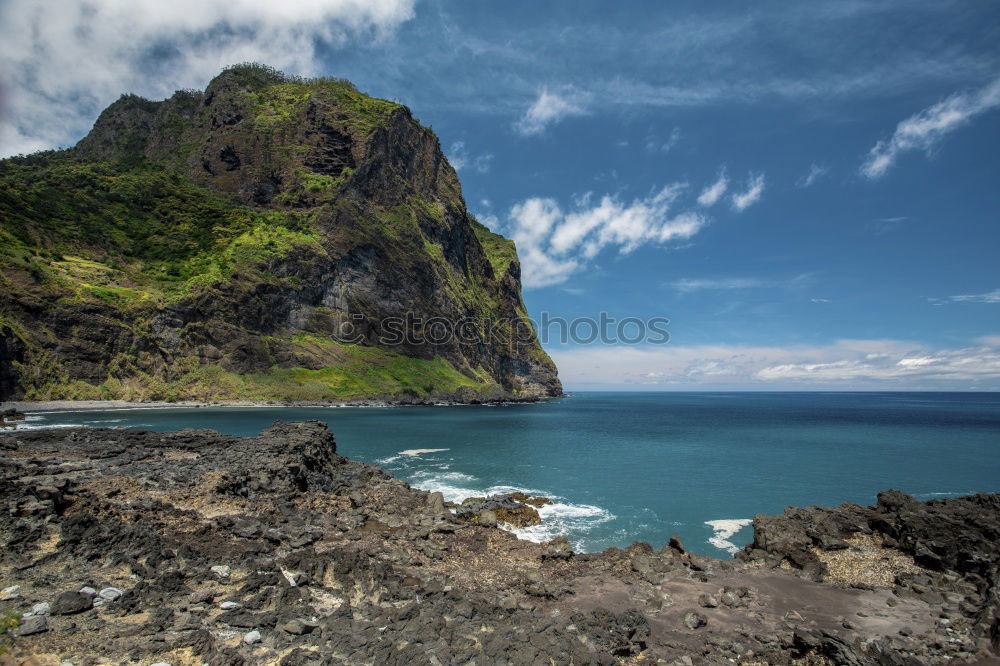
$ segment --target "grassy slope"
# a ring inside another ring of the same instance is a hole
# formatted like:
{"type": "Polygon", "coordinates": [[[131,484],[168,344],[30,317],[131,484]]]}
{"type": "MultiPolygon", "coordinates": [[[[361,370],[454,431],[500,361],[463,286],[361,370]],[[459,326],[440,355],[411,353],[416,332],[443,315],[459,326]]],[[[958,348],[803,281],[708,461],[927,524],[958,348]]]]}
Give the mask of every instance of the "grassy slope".
{"type": "MultiPolygon", "coordinates": [[[[73,301],[101,301],[121,312],[124,320],[193,294],[217,282],[260,269],[270,260],[304,244],[323,252],[313,222],[314,212],[256,211],[239,205],[222,194],[195,186],[178,172],[139,160],[127,162],[86,162],[65,150],[0,161],[0,322],[23,334],[25,325],[3,311],[4,298],[19,288],[10,277],[18,273],[43,286],[50,298],[73,301]]],[[[358,397],[406,392],[421,395],[454,391],[458,387],[495,388],[483,372],[480,383],[464,375],[442,359],[412,359],[386,350],[340,345],[340,363],[320,370],[271,368],[268,372],[241,376],[213,366],[191,367],[168,383],[133,370],[124,381],[110,375],[99,387],[71,379],[53,368],[50,380],[29,389],[28,399],[85,398],[136,399],[229,398],[262,399],[281,398],[311,400],[358,397]]],[[[264,131],[291,120],[295,108],[320,87],[352,109],[351,132],[367,133],[397,105],[363,96],[343,81],[268,83],[269,74],[248,70],[245,76],[262,76],[252,97],[258,111],[254,121],[264,131]]],[[[292,184],[320,205],[334,200],[341,180],[299,169],[292,184]]],[[[512,243],[476,224],[476,230],[499,276],[516,257],[512,243]]],[[[453,298],[481,302],[485,290],[452,278],[448,262],[437,261],[453,298]]],[[[396,210],[374,221],[391,234],[420,232],[409,210],[396,210]]],[[[295,339],[291,343],[338,345],[333,340],[295,339]]],[[[425,240],[424,250],[437,259],[441,248],[425,240]]],[[[425,202],[414,201],[409,208],[435,209],[425,202]]]]}

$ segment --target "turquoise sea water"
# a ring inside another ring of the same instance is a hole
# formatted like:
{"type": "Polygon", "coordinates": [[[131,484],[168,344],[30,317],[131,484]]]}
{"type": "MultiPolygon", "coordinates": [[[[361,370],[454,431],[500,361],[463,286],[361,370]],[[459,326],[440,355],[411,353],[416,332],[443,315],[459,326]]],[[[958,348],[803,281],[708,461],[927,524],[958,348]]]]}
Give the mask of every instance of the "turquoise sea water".
{"type": "Polygon", "coordinates": [[[170,430],[186,427],[208,428],[239,435],[254,435],[275,420],[320,419],[332,426],[341,455],[379,464],[416,487],[442,491],[448,499],[518,490],[550,496],[558,502],[542,510],[543,524],[520,533],[539,541],[565,532],[578,550],[595,551],[640,540],[659,546],[676,533],[692,551],[725,557],[729,542],[741,546],[753,536],[743,523],[757,513],[779,513],[788,505],[834,505],[846,501],[871,504],[879,490],[896,487],[924,499],[1000,490],[1000,393],[582,393],[563,399],[532,405],[374,408],[214,408],[54,413],[30,416],[26,427],[54,427],[80,424],[170,430]],[[410,456],[404,451],[439,449],[410,456]]]}

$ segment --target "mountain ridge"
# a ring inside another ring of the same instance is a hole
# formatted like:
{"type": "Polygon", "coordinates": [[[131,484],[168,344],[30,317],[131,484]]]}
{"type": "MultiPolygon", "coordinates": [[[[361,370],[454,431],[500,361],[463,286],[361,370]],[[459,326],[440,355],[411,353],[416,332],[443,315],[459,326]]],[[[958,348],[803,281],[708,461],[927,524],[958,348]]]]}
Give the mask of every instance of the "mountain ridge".
{"type": "Polygon", "coordinates": [[[562,394],[555,367],[538,343],[520,296],[520,268],[513,243],[482,226],[467,212],[457,175],[443,154],[436,136],[402,105],[366,96],[342,79],[299,79],[252,63],[227,68],[202,91],[180,91],[160,103],[125,94],[100,115],[92,131],[72,149],[0,161],[0,266],[0,391],[6,399],[247,399],[444,398],[466,401],[538,398],[562,394]],[[443,338],[424,328],[428,321],[448,335],[443,338]]]}

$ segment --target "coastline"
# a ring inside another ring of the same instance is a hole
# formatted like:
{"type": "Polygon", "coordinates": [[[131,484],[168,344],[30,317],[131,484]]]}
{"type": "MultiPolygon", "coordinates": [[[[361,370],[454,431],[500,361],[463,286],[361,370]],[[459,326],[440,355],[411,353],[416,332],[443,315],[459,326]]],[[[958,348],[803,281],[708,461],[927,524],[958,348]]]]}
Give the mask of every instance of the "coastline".
{"type": "Polygon", "coordinates": [[[254,438],[200,431],[156,432],[104,427],[0,435],[6,481],[0,485],[0,497],[11,510],[0,516],[0,529],[15,536],[0,557],[0,611],[19,617],[9,647],[13,658],[80,662],[88,655],[110,661],[177,662],[197,655],[197,663],[280,663],[302,666],[324,663],[419,663],[430,652],[442,663],[752,663],[833,665],[985,663],[996,655],[996,534],[1000,526],[1000,494],[921,502],[897,490],[878,493],[876,505],[788,508],[783,514],[755,516],[753,541],[730,559],[698,556],[674,536],[660,549],[645,541],[596,553],[576,553],[564,536],[540,543],[521,540],[488,519],[502,517],[482,500],[464,516],[450,510],[440,493],[417,490],[376,466],[339,456],[333,434],[322,422],[275,423],[254,438]]]}
{"type": "Polygon", "coordinates": [[[248,408],[291,408],[314,407],[332,408],[355,407],[445,406],[529,404],[547,401],[555,397],[541,396],[518,398],[512,397],[480,401],[457,401],[452,399],[420,398],[413,397],[388,399],[372,398],[337,401],[238,400],[180,401],[164,401],[84,400],[20,401],[0,401],[0,410],[13,409],[27,414],[36,413],[154,409],[231,407],[248,408]]]}

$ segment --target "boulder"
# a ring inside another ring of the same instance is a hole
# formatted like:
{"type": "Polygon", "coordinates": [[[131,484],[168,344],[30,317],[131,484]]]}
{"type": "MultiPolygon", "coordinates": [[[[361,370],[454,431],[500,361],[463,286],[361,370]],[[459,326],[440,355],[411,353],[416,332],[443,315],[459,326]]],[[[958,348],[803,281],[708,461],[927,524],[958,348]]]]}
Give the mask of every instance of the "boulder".
{"type": "Polygon", "coordinates": [[[93,607],[93,597],[87,594],[76,591],[65,591],[58,595],[52,604],[50,611],[52,615],[68,615],[80,613],[89,610],[93,607]]]}

